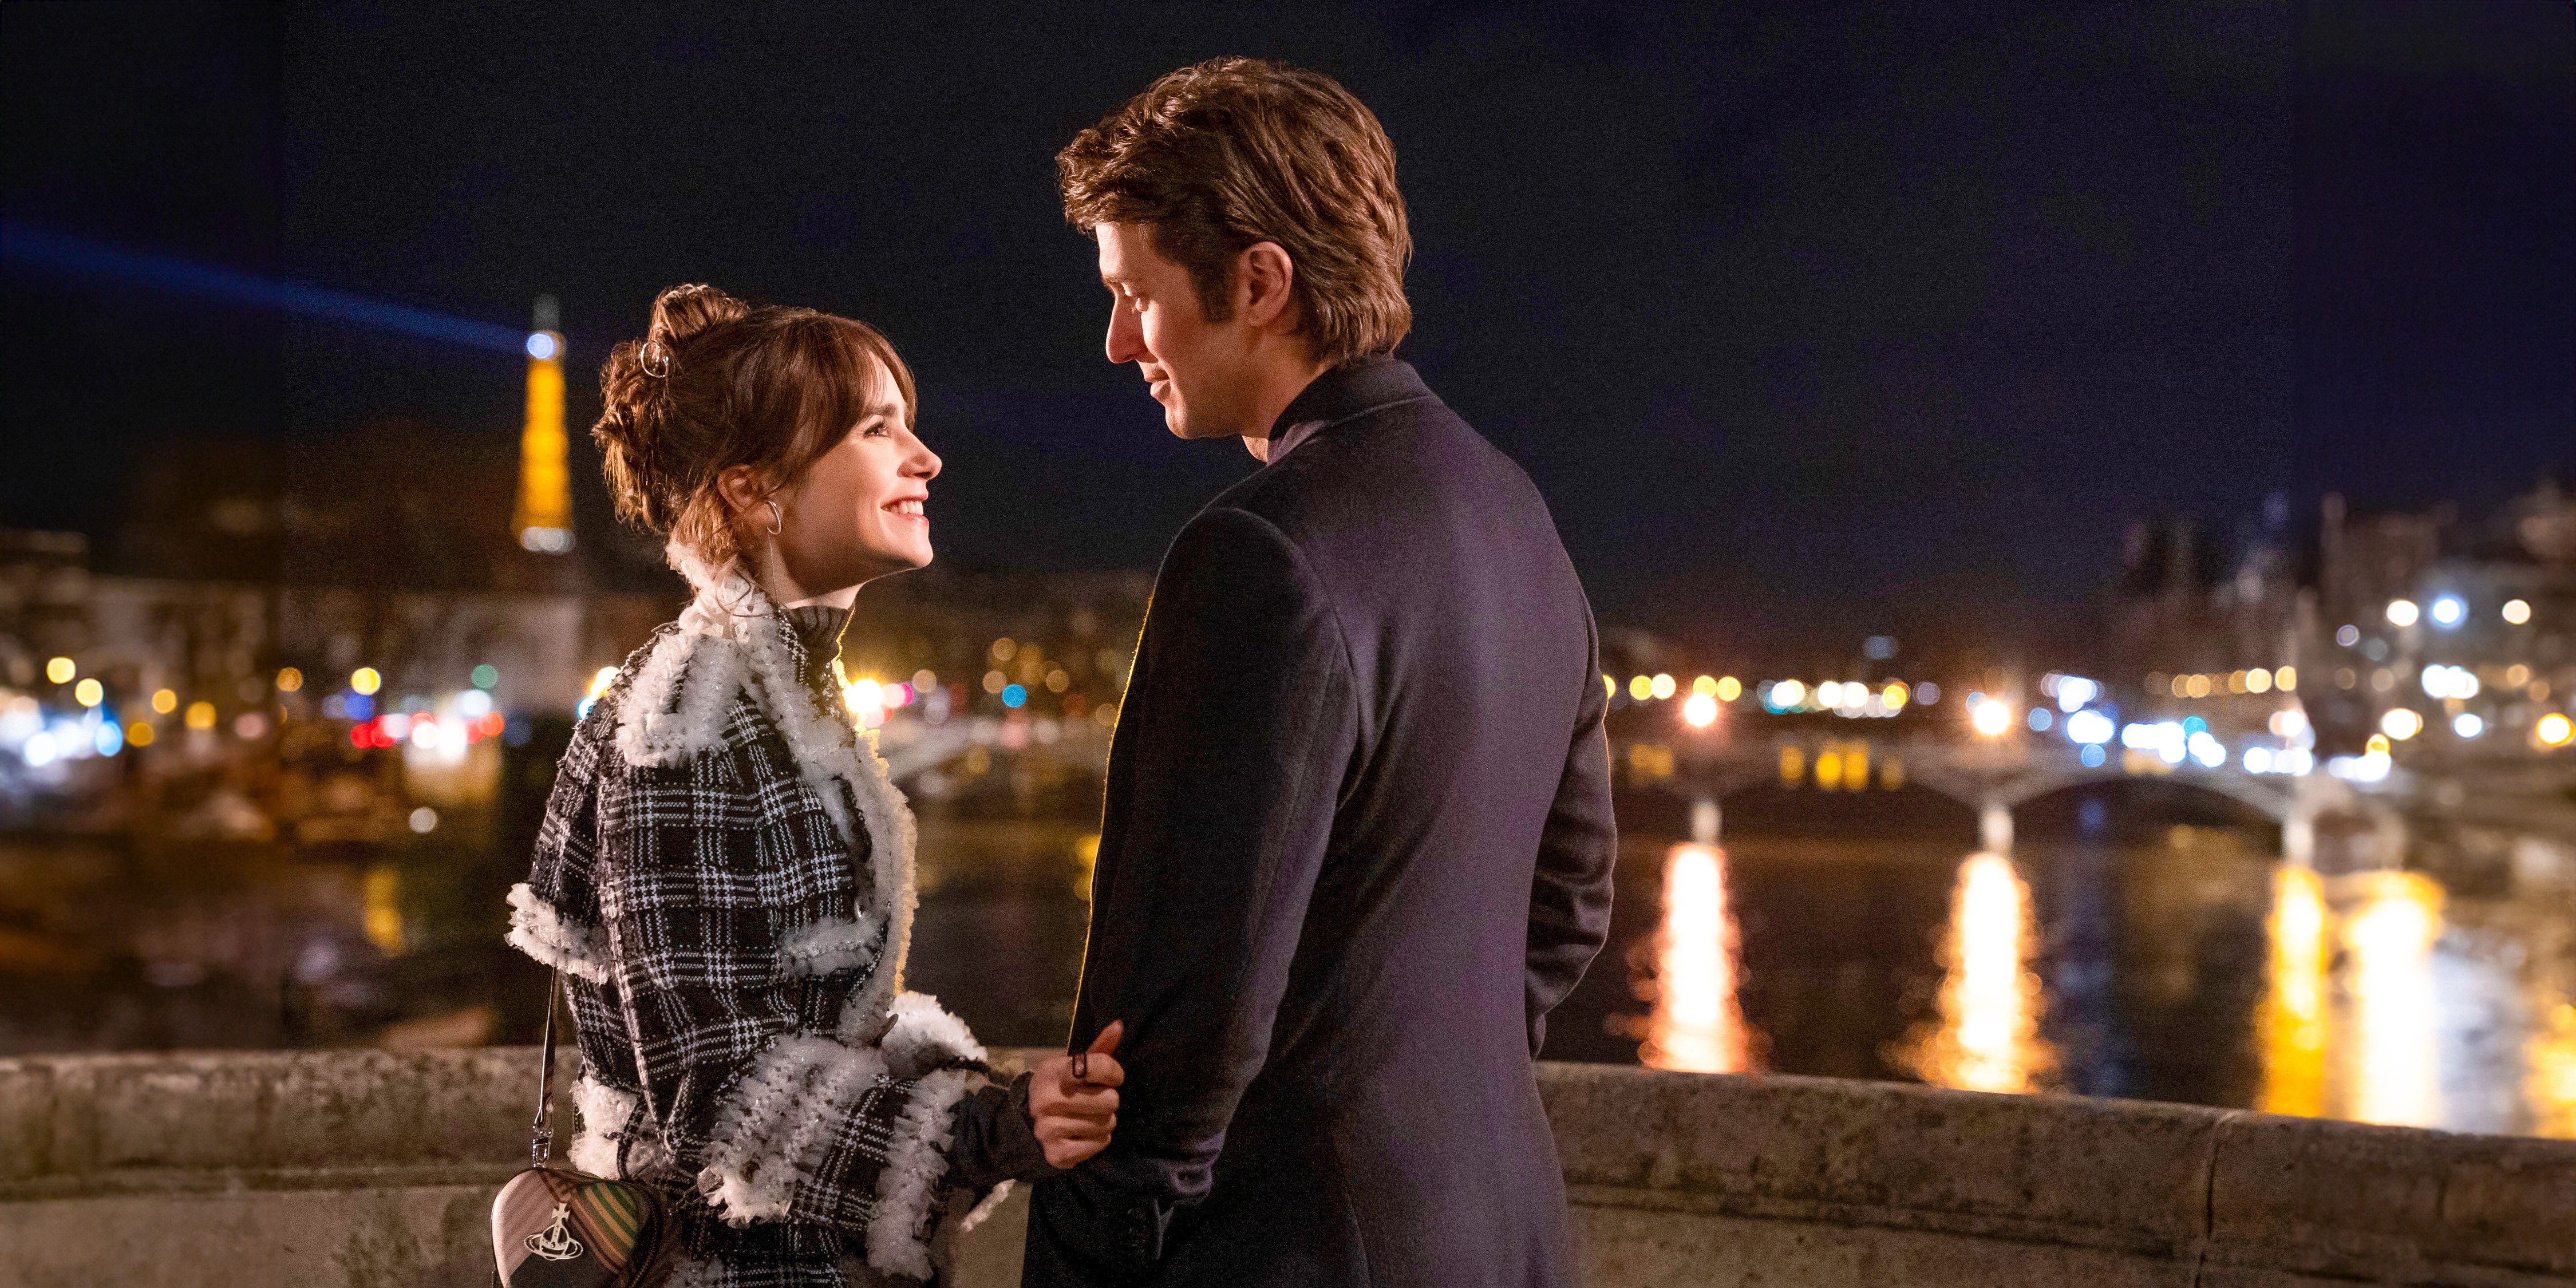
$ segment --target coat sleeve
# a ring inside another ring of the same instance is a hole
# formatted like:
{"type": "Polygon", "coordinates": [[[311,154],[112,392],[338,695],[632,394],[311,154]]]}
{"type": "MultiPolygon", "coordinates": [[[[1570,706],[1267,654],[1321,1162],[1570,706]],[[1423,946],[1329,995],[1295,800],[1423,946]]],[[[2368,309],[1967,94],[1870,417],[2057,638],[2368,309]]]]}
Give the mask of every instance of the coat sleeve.
{"type": "Polygon", "coordinates": [[[784,793],[737,749],[602,777],[598,803],[602,925],[609,967],[644,1086],[644,1105],[660,1132],[660,1156],[646,1173],[677,1204],[701,1204],[730,1225],[783,1222],[829,1225],[863,1239],[868,1259],[882,1270],[928,1277],[927,1231],[939,1199],[955,1104],[985,1083],[980,1058],[945,1059],[945,1050],[982,1050],[926,998],[899,999],[894,1026],[880,1042],[852,1041],[811,1024],[810,991],[852,991],[872,962],[817,975],[800,968],[806,957],[780,948],[847,909],[847,886],[820,886],[810,875],[849,866],[822,810],[781,805],[784,793]]]}
{"type": "Polygon", "coordinates": [[[1128,1026],[1119,1054],[1128,1078],[1112,1143],[1088,1164],[1035,1186],[1030,1255],[1057,1282],[1134,1283],[1152,1272],[1171,1213],[1203,1198],[1237,1103],[1262,1066],[1359,733],[1349,655],[1338,619],[1287,539],[1263,518],[1223,508],[1200,514],[1178,537],[1159,575],[1131,687],[1121,711],[1094,885],[1094,914],[1073,1039],[1078,1050],[1114,1019],[1128,1026]]]}
{"type": "Polygon", "coordinates": [[[1544,1043],[1546,1015],[1573,990],[1609,935],[1617,844],[1605,727],[1607,696],[1599,675],[1597,637],[1590,650],[1582,697],[1557,791],[1542,830],[1533,881],[1527,948],[1526,1006],[1531,1054],[1536,1057],[1544,1043]]]}

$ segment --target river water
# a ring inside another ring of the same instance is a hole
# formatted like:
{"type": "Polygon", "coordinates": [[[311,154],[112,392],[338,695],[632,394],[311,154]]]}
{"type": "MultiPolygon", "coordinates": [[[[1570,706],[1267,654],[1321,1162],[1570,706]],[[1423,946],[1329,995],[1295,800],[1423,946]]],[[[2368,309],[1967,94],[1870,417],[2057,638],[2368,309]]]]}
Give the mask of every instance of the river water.
{"type": "MultiPolygon", "coordinates": [[[[2070,826],[2029,828],[2009,855],[1976,851],[1968,820],[1848,830],[1731,807],[1722,845],[1698,845],[1626,802],[1612,943],[1549,1025],[1548,1058],[1901,1080],[1994,1091],[2065,1091],[2472,1130],[2576,1137],[2576,926],[2565,901],[2466,897],[2417,872],[2321,876],[2280,863],[2263,828],[2122,816],[2118,802],[2069,807],[2070,826]]],[[[101,842],[0,842],[0,1051],[375,1044],[419,1047],[528,1039],[544,976],[491,944],[499,893],[515,876],[507,859],[319,862],[254,851],[153,856],[101,842]]],[[[946,1000],[992,1045],[1049,1045],[1065,1034],[1083,941],[1093,832],[1082,818],[990,818],[932,808],[921,814],[921,900],[909,984],[946,1000]]]]}

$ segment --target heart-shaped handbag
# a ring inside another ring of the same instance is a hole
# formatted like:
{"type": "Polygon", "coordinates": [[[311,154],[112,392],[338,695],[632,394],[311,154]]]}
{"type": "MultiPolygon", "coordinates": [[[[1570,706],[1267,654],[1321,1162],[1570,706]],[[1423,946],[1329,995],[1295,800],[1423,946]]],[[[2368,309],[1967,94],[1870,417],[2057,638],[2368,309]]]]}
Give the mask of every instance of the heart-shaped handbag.
{"type": "Polygon", "coordinates": [[[505,1184],[493,1203],[492,1226],[498,1279],[503,1288],[652,1288],[668,1275],[676,1231],[655,1194],[643,1185],[550,1166],[552,1135],[549,1124],[555,1041],[555,1015],[560,999],[560,971],[550,985],[537,1109],[531,1127],[531,1165],[505,1184]]]}

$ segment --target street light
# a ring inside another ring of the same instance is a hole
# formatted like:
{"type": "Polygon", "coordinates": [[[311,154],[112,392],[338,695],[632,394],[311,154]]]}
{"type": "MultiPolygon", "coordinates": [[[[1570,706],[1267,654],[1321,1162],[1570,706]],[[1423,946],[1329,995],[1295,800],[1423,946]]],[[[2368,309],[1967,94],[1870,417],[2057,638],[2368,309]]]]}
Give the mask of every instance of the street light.
{"type": "Polygon", "coordinates": [[[1709,693],[1693,693],[1686,702],[1683,711],[1684,720],[1692,727],[1704,729],[1713,724],[1717,716],[1717,704],[1714,695],[1709,693]]]}
{"type": "Polygon", "coordinates": [[[2380,722],[2382,731],[2393,740],[2400,741],[2409,740],[2421,731],[2424,722],[2420,714],[2408,708],[2396,707],[2384,713],[2380,722]]]}
{"type": "Polygon", "coordinates": [[[2501,607],[2501,615],[2508,624],[2517,625],[2527,624],[2531,618],[2531,607],[2526,600],[2516,598],[2508,601],[2501,607]]]}
{"type": "Polygon", "coordinates": [[[2535,725],[2534,736],[2543,746],[2551,748],[2563,747],[2576,740],[2576,722],[2572,722],[2567,715],[2553,712],[2542,717],[2535,725]]]}
{"type": "Polygon", "coordinates": [[[2420,617],[2420,611],[2418,606],[2413,600],[2401,598],[2390,601],[2385,610],[2386,619],[2393,625],[2403,628],[2415,625],[2420,617]]]}
{"type": "Polygon", "coordinates": [[[2009,729],[2013,722],[2013,712],[2004,702],[1990,699],[1977,705],[1971,712],[1971,723],[1977,733],[1988,738],[1999,737],[2009,729]]]}
{"type": "Polygon", "coordinates": [[[2464,602],[2456,596],[2444,595],[2434,600],[2431,606],[2430,615],[2436,625],[2446,629],[2456,627],[2465,619],[2467,610],[2464,602]]]}

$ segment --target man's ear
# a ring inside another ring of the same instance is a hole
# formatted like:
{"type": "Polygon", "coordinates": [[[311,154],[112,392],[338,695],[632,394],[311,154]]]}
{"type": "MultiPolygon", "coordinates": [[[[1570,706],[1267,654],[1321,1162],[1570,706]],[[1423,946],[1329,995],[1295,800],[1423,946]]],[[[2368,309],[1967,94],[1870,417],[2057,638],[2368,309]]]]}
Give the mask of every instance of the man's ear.
{"type": "Polygon", "coordinates": [[[1236,275],[1236,311],[1251,324],[1265,329],[1296,322],[1292,292],[1296,266],[1286,251],[1274,242],[1263,241],[1246,248],[1239,254],[1236,275]]]}

